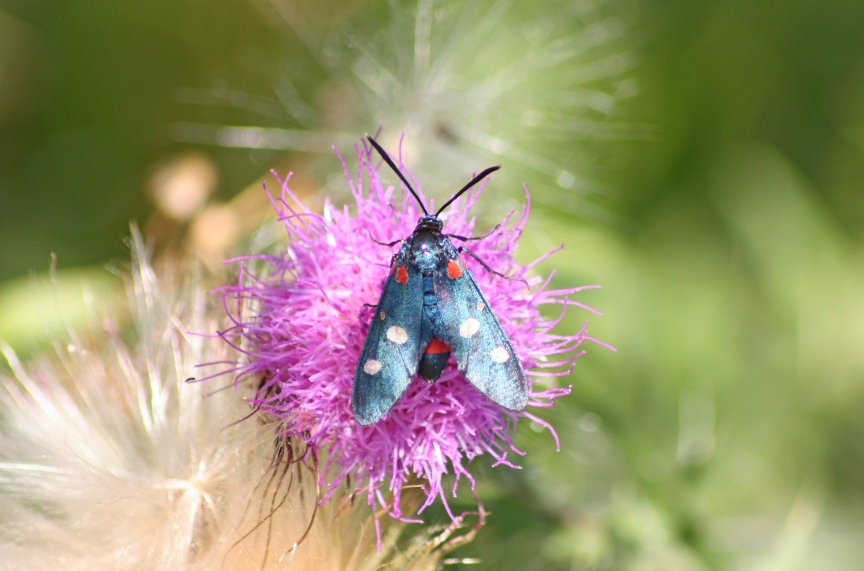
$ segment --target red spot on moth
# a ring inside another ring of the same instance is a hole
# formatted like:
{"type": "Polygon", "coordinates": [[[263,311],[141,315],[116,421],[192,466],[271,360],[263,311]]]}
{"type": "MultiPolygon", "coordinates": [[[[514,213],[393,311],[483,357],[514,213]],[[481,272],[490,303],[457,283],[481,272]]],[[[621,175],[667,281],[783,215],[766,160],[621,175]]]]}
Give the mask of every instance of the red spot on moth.
{"type": "Polygon", "coordinates": [[[451,348],[447,344],[442,341],[437,339],[433,339],[426,348],[425,353],[430,354],[439,354],[451,352],[451,348]]]}
{"type": "Polygon", "coordinates": [[[456,260],[451,259],[448,263],[447,269],[448,277],[451,279],[456,279],[462,276],[462,272],[461,268],[459,264],[456,260]]]}
{"type": "Polygon", "coordinates": [[[408,281],[408,274],[407,269],[405,265],[400,265],[396,272],[396,278],[397,283],[405,285],[408,281]]]}

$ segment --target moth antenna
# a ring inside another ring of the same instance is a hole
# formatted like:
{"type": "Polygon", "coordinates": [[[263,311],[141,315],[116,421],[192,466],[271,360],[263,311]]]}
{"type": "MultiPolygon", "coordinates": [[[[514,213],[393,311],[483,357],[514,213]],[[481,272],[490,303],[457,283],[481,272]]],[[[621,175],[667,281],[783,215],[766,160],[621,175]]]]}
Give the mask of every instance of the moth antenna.
{"type": "Polygon", "coordinates": [[[371,136],[367,134],[366,137],[382,158],[399,177],[406,186],[417,201],[424,213],[424,215],[428,215],[428,212],[420,198],[406,178],[395,164],[387,153],[371,136]]]}
{"type": "Polygon", "coordinates": [[[492,173],[500,169],[500,164],[486,169],[476,176],[466,185],[454,195],[436,212],[435,216],[437,216],[465,192],[492,173]]]}

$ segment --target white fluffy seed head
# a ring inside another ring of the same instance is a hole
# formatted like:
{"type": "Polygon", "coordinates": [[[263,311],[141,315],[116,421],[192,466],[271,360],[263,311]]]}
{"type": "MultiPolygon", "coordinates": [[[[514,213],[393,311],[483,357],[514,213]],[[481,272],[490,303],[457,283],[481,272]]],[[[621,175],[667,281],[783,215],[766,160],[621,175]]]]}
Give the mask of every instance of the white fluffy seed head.
{"type": "Polygon", "coordinates": [[[163,285],[147,262],[141,237],[133,235],[134,262],[129,280],[129,306],[115,320],[131,316],[128,328],[135,331],[132,343],[118,336],[114,325],[88,338],[59,339],[60,356],[23,364],[11,348],[0,343],[11,377],[0,368],[0,513],[0,552],[4,569],[95,571],[126,569],[203,570],[281,568],[290,558],[291,568],[333,571],[350,568],[356,559],[381,561],[388,566],[415,571],[438,568],[441,557],[418,552],[427,541],[434,541],[432,530],[417,530],[427,537],[413,550],[394,549],[402,523],[387,520],[380,551],[369,507],[361,501],[344,513],[338,497],[317,508],[317,516],[304,541],[292,552],[293,543],[306,532],[316,499],[315,475],[308,473],[286,492],[283,486],[274,500],[281,508],[261,526],[258,518],[274,505],[273,488],[268,488],[278,424],[253,420],[231,424],[249,414],[249,405],[235,392],[213,389],[231,383],[230,376],[209,383],[183,382],[201,364],[237,359],[218,338],[192,335],[188,331],[209,332],[227,327],[208,313],[209,300],[198,275],[188,275],[177,287],[169,276],[163,285]]]}

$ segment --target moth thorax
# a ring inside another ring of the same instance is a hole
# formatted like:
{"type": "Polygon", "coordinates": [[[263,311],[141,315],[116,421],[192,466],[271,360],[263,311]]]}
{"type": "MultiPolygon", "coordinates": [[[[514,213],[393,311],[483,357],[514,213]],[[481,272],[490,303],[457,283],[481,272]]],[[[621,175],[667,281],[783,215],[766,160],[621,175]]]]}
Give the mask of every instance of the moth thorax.
{"type": "Polygon", "coordinates": [[[416,233],[412,242],[411,254],[414,263],[423,274],[431,274],[438,265],[441,254],[440,234],[436,232],[426,231],[421,230],[416,233]]]}

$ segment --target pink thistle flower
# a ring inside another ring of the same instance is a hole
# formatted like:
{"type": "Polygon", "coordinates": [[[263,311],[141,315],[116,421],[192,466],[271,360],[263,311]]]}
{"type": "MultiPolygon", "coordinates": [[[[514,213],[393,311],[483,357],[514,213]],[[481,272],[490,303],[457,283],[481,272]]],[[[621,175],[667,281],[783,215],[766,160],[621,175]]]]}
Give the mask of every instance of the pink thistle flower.
{"type": "MultiPolygon", "coordinates": [[[[289,235],[290,243],[282,255],[259,255],[242,257],[239,284],[223,288],[227,308],[232,300],[239,303],[232,316],[235,326],[221,335],[249,357],[237,370],[236,383],[249,376],[261,380],[253,404],[278,418],[282,435],[304,443],[315,458],[327,458],[319,474],[325,502],[349,477],[374,509],[384,505],[392,516],[402,519],[400,500],[402,489],[414,476],[423,479],[426,498],[418,513],[440,498],[451,517],[456,518],[448,506],[442,485],[444,474],[455,473],[453,496],[462,477],[475,484],[466,466],[477,457],[488,453],[497,465],[514,467],[509,454],[523,455],[512,440],[518,421],[524,417],[547,427],[558,442],[554,428],[528,410],[552,406],[554,400],[571,392],[569,387],[542,386],[541,379],[569,376],[586,340],[601,344],[587,335],[587,323],[576,333],[563,335],[554,331],[570,305],[598,312],[567,297],[592,285],[563,290],[548,290],[550,279],[530,275],[531,268],[553,252],[524,267],[512,258],[529,215],[530,201],[508,229],[513,212],[491,236],[473,243],[471,249],[493,269],[528,281],[531,287],[490,274],[470,257],[465,262],[490,302],[532,381],[527,410],[516,412],[505,410],[485,397],[465,380],[452,360],[439,380],[431,384],[416,378],[384,418],[372,426],[361,426],[352,415],[351,397],[354,374],[373,313],[387,277],[393,249],[378,244],[409,237],[421,214],[412,196],[406,194],[397,200],[393,186],[385,187],[379,179],[371,149],[357,146],[359,164],[355,180],[340,157],[356,205],[339,209],[327,201],[322,216],[308,210],[290,190],[287,177],[281,184],[281,197],[270,199],[289,235]],[[562,306],[558,318],[541,317],[540,307],[551,304],[562,306]],[[393,496],[387,501],[385,485],[393,496]]],[[[471,237],[476,219],[468,215],[486,184],[463,196],[441,215],[447,233],[471,237]]]]}

